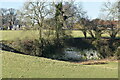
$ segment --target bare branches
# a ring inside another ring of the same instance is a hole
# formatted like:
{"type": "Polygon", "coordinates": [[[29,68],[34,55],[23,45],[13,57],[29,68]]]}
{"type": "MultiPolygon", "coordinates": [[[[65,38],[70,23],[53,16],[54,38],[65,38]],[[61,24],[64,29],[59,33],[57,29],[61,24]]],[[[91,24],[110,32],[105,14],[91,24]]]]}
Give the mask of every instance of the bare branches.
{"type": "MultiPolygon", "coordinates": [[[[35,22],[35,24],[38,23],[36,24],[41,24],[44,20],[49,14],[49,9],[47,8],[48,4],[46,2],[42,2],[36,1],[38,2],[26,2],[26,4],[24,6],[24,13],[23,11],[24,17],[31,19],[30,20],[35,22]]],[[[42,26],[41,25],[41,27],[42,27],[42,26]]]]}
{"type": "Polygon", "coordinates": [[[118,2],[113,2],[115,3],[109,2],[107,2],[103,4],[103,9],[102,7],[101,11],[106,12],[107,16],[107,18],[116,20],[117,18],[118,20],[118,14],[119,16],[118,12],[119,8],[118,7],[118,2]]]}
{"type": "Polygon", "coordinates": [[[119,32],[120,30],[118,26],[120,25],[118,25],[119,23],[119,15],[120,17],[119,10],[120,10],[119,5],[119,1],[117,1],[113,3],[111,2],[104,3],[102,10],[103,12],[107,12],[107,16],[105,17],[110,21],[108,23],[110,24],[108,25],[109,29],[107,31],[109,34],[112,40],[114,40],[116,36],[119,32]]]}

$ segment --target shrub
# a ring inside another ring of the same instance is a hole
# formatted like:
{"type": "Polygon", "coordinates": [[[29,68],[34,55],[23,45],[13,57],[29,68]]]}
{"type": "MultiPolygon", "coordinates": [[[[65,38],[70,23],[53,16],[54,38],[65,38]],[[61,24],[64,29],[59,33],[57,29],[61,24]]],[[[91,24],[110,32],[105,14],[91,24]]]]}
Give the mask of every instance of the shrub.
{"type": "Polygon", "coordinates": [[[55,44],[55,40],[53,39],[48,39],[50,40],[44,39],[42,40],[42,44],[43,43],[41,47],[41,44],[38,39],[32,39],[26,38],[22,40],[17,39],[19,40],[13,41],[8,41],[4,43],[18,51],[23,53],[27,55],[38,56],[40,56],[49,57],[49,58],[56,53],[57,50],[62,48],[61,45],[58,49],[56,42],[55,44]]]}
{"type": "Polygon", "coordinates": [[[108,39],[109,40],[105,39],[107,40],[103,39],[105,40],[100,39],[102,40],[96,40],[91,43],[95,46],[96,50],[100,53],[100,58],[106,58],[115,56],[115,52],[118,46],[120,45],[117,40],[112,43],[112,46],[110,40],[108,39]]]}
{"type": "Polygon", "coordinates": [[[38,40],[26,39],[22,40],[18,40],[14,41],[13,42],[8,44],[9,46],[15,49],[16,49],[16,50],[28,55],[38,56],[42,55],[39,53],[39,45],[38,40]]]}
{"type": "Polygon", "coordinates": [[[118,60],[120,60],[120,46],[119,46],[116,51],[115,54],[118,60]]]}

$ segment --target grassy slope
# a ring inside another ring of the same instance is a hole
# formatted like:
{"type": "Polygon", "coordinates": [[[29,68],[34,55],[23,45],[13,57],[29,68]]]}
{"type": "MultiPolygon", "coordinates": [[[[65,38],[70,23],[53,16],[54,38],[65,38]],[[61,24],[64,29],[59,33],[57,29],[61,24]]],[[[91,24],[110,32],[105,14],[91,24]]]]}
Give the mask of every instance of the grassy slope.
{"type": "Polygon", "coordinates": [[[83,65],[67,62],[53,60],[44,58],[31,56],[27,55],[18,54],[10,52],[3,51],[2,53],[3,65],[2,63],[3,72],[2,77],[5,78],[22,78],[20,77],[29,78],[46,78],[44,77],[51,78],[117,78],[118,76],[118,69],[117,62],[109,62],[109,64],[99,65],[83,65]]]}
{"type": "MultiPolygon", "coordinates": [[[[3,69],[3,73],[2,77],[8,78],[9,77],[15,78],[22,77],[28,77],[26,78],[33,77],[37,78],[40,77],[52,77],[50,78],[57,77],[65,77],[70,78],[75,77],[86,78],[90,77],[93,78],[106,77],[110,78],[112,77],[116,77],[118,76],[117,71],[118,71],[117,67],[117,63],[115,62],[110,62],[109,64],[101,65],[88,66],[77,64],[70,63],[66,62],[58,61],[42,58],[35,57],[27,55],[15,54],[16,53],[6,52],[4,50],[3,55],[3,63],[2,65],[3,69]]],[[[32,38],[38,38],[38,32],[36,31],[0,31],[0,40],[11,40],[22,39],[27,37],[32,38]]],[[[77,37],[83,37],[83,36],[82,32],[78,31],[72,31],[72,36],[77,37]]],[[[106,33],[105,35],[107,35],[106,33]]]]}
{"type": "MultiPolygon", "coordinates": [[[[4,30],[6,31],[0,31],[0,40],[13,40],[27,38],[35,38],[33,39],[38,38],[38,31],[36,30],[22,31],[23,30],[19,31],[14,31],[10,30],[8,31],[4,30]]],[[[77,30],[73,30],[71,34],[73,37],[84,37],[83,33],[81,31],[77,30]]],[[[110,36],[106,33],[106,34],[101,35],[104,37],[108,37],[110,36]]],[[[91,37],[89,36],[91,35],[87,34],[88,37],[91,37]]],[[[120,33],[119,35],[116,35],[120,37],[120,33]]]]}

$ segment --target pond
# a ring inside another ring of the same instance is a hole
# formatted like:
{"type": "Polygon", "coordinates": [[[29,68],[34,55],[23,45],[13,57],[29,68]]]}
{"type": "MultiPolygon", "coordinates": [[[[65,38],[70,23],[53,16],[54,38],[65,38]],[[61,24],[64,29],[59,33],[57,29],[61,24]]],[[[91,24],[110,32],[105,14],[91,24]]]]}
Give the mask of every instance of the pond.
{"type": "Polygon", "coordinates": [[[61,59],[61,60],[66,60],[66,61],[85,61],[85,60],[95,60],[95,59],[99,59],[99,55],[97,51],[92,49],[84,49],[84,50],[80,50],[74,47],[64,48],[62,54],[59,55],[55,55],[52,57],[57,58],[58,57],[58,59],[61,59]],[[59,56],[59,57],[58,57],[59,56]]]}

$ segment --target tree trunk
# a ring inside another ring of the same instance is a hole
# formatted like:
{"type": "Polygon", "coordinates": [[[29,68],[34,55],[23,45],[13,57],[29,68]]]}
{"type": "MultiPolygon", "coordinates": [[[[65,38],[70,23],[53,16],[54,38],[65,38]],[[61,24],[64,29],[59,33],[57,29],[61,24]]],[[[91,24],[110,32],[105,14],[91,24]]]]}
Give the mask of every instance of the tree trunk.
{"type": "Polygon", "coordinates": [[[42,23],[38,23],[39,25],[39,55],[37,56],[41,56],[42,54],[43,48],[43,44],[42,31],[42,25],[43,27],[42,23]]]}
{"type": "Polygon", "coordinates": [[[87,36],[86,30],[85,30],[82,31],[86,40],[87,36]]]}
{"type": "Polygon", "coordinates": [[[95,38],[91,30],[89,30],[89,33],[93,39],[95,38]]]}

